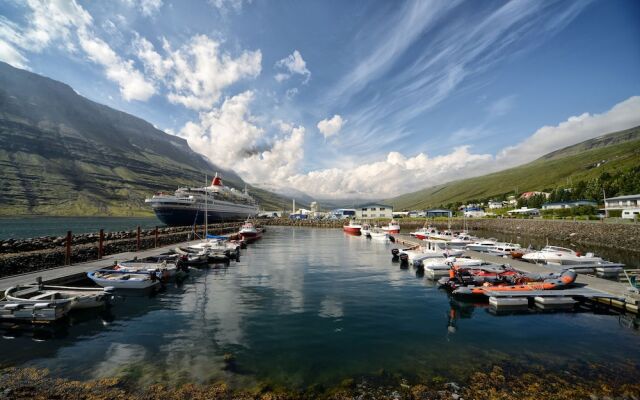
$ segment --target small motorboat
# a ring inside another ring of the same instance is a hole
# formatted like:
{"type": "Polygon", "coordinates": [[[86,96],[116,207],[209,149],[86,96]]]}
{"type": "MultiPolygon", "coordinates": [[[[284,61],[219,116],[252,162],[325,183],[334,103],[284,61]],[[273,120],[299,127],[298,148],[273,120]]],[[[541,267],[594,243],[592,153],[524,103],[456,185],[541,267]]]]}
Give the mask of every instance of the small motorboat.
{"type": "Polygon", "coordinates": [[[119,271],[107,269],[103,269],[86,273],[88,278],[101,287],[112,287],[116,289],[149,289],[160,285],[160,276],[156,271],[148,272],[138,271],[140,272],[119,271]]]}
{"type": "Polygon", "coordinates": [[[344,225],[343,227],[343,231],[347,233],[352,234],[358,235],[361,234],[361,230],[362,226],[354,220],[350,220],[348,225],[344,225]]]}
{"type": "Polygon", "coordinates": [[[478,240],[473,242],[466,245],[466,249],[469,250],[483,252],[488,252],[491,247],[496,245],[497,241],[494,239],[481,239],[483,240],[478,240]]]}
{"type": "Polygon", "coordinates": [[[198,252],[194,252],[178,247],[173,250],[179,257],[178,263],[185,265],[191,266],[195,265],[196,266],[207,264],[208,260],[208,253],[203,250],[198,252]]]}
{"type": "Polygon", "coordinates": [[[35,300],[25,300],[11,301],[4,298],[0,298],[0,321],[7,320],[14,320],[34,322],[36,323],[43,322],[50,322],[55,321],[67,315],[71,309],[73,301],[71,299],[67,299],[50,302],[45,300],[41,301],[35,300]]]}
{"type": "Polygon", "coordinates": [[[115,271],[124,272],[131,272],[135,273],[140,272],[151,273],[155,272],[158,277],[165,282],[174,277],[177,270],[177,264],[173,261],[168,263],[166,260],[159,262],[155,262],[147,260],[142,260],[134,259],[134,260],[118,263],[112,267],[106,269],[111,269],[115,271]]]}
{"type": "Polygon", "coordinates": [[[468,267],[472,266],[476,268],[493,265],[483,260],[463,257],[451,257],[446,259],[436,258],[426,259],[421,266],[424,270],[426,278],[434,280],[440,277],[449,276],[450,269],[454,266],[461,267],[461,266],[468,267]]]}
{"type": "Polygon", "coordinates": [[[399,234],[401,229],[401,228],[398,222],[393,219],[388,223],[390,224],[387,225],[382,227],[382,230],[387,233],[391,235],[392,234],[399,234]]]}
{"type": "Polygon", "coordinates": [[[371,226],[368,224],[366,223],[361,225],[361,229],[360,231],[363,236],[367,237],[371,237],[371,226]]]}
{"type": "Polygon", "coordinates": [[[384,232],[378,229],[375,229],[369,232],[371,239],[386,240],[390,237],[389,236],[386,232],[384,232]]]}
{"type": "Polygon", "coordinates": [[[416,231],[408,233],[412,236],[415,237],[420,240],[428,239],[429,235],[435,234],[438,232],[436,228],[432,227],[428,226],[430,227],[425,227],[421,228],[416,231]]]}
{"type": "Polygon", "coordinates": [[[522,250],[521,245],[512,243],[501,242],[497,242],[494,246],[490,246],[488,250],[490,254],[501,256],[509,256],[514,252],[522,250]]]}
{"type": "Polygon", "coordinates": [[[9,288],[5,292],[6,300],[15,302],[24,301],[32,301],[54,303],[59,302],[64,303],[71,301],[70,309],[81,309],[101,307],[105,306],[113,296],[111,287],[106,287],[103,289],[99,289],[88,287],[71,287],[44,285],[20,285],[9,288]]]}
{"type": "Polygon", "coordinates": [[[439,285],[453,291],[460,287],[477,286],[488,284],[496,284],[500,283],[513,284],[519,279],[534,280],[538,278],[521,273],[507,265],[501,265],[488,263],[484,262],[476,263],[471,262],[466,265],[459,261],[453,265],[449,271],[448,277],[442,277],[438,282],[439,285]]]}
{"type": "Polygon", "coordinates": [[[592,253],[588,253],[583,255],[571,249],[555,246],[547,246],[539,251],[533,251],[523,255],[521,260],[537,263],[544,263],[564,265],[595,264],[605,262],[602,258],[596,256],[592,253]]]}
{"type": "Polygon", "coordinates": [[[408,255],[408,260],[409,264],[414,265],[428,259],[433,258],[445,259],[451,257],[457,257],[462,255],[465,251],[458,249],[451,249],[445,241],[427,239],[423,241],[427,244],[414,249],[404,250],[400,252],[408,255]]]}
{"type": "Polygon", "coordinates": [[[247,220],[241,227],[239,234],[245,241],[250,242],[254,241],[258,239],[262,236],[262,229],[258,228],[252,221],[247,220]]]}
{"type": "Polygon", "coordinates": [[[452,239],[448,241],[448,245],[453,248],[466,248],[466,246],[472,243],[477,239],[467,234],[457,234],[459,235],[455,235],[452,239]]]}

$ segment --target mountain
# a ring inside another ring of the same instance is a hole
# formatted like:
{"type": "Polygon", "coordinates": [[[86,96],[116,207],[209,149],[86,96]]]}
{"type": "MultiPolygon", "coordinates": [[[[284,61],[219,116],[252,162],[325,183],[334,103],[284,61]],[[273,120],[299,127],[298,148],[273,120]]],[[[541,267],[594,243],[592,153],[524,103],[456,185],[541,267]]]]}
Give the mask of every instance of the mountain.
{"type": "Polygon", "coordinates": [[[464,202],[474,199],[484,199],[512,192],[517,188],[518,192],[550,190],[569,181],[584,180],[594,178],[606,172],[640,166],[640,126],[622,131],[611,133],[570,146],[547,154],[532,162],[517,167],[478,177],[450,182],[385,200],[397,210],[425,209],[456,202],[464,202]]]}
{"type": "MultiPolygon", "coordinates": [[[[150,215],[151,211],[144,203],[144,198],[158,191],[172,191],[179,186],[204,185],[205,174],[210,177],[216,172],[221,172],[226,185],[242,189],[245,184],[237,174],[219,168],[191,149],[185,140],[161,131],[142,119],[97,103],[80,96],[68,85],[0,62],[0,215],[150,215]]],[[[290,200],[262,189],[249,189],[265,209],[289,209],[290,200]]]]}

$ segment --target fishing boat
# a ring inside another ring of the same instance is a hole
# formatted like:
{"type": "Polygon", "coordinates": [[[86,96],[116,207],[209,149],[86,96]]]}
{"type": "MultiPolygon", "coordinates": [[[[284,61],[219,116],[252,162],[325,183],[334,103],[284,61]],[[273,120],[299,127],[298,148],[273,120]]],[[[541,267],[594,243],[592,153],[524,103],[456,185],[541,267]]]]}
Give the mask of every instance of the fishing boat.
{"type": "Polygon", "coordinates": [[[588,253],[583,255],[571,249],[555,246],[547,246],[539,251],[533,251],[523,255],[521,260],[537,263],[544,263],[564,265],[595,264],[605,262],[602,258],[596,256],[592,253],[588,253]]]}
{"type": "Polygon", "coordinates": [[[430,258],[436,258],[445,259],[451,257],[461,256],[464,252],[463,250],[449,248],[447,242],[435,240],[427,240],[424,241],[426,245],[413,249],[403,250],[399,253],[407,254],[409,264],[414,265],[418,264],[430,258]]]}
{"type": "Polygon", "coordinates": [[[389,236],[386,232],[382,231],[379,229],[375,229],[371,231],[370,232],[370,237],[373,239],[385,240],[389,238],[389,236]]]}
{"type": "Polygon", "coordinates": [[[151,272],[133,272],[104,269],[86,273],[88,278],[101,287],[112,287],[116,289],[148,289],[156,287],[160,284],[160,277],[155,271],[151,272]]]}
{"type": "Polygon", "coordinates": [[[429,226],[428,227],[424,227],[417,230],[409,233],[411,236],[415,237],[420,240],[424,240],[424,239],[428,238],[429,235],[435,234],[438,232],[436,228],[429,226]]]}
{"type": "Polygon", "coordinates": [[[494,239],[481,239],[483,240],[478,240],[466,245],[466,249],[469,250],[483,252],[488,252],[491,247],[496,245],[497,241],[494,239]]]}
{"type": "Polygon", "coordinates": [[[6,299],[13,302],[28,301],[32,301],[54,303],[59,302],[65,304],[70,301],[70,309],[83,309],[101,307],[105,305],[113,296],[111,287],[106,287],[103,289],[99,289],[87,287],[71,287],[44,285],[20,285],[9,288],[5,292],[6,299]]]}
{"type": "Polygon", "coordinates": [[[262,229],[258,228],[253,222],[247,220],[242,226],[239,233],[242,238],[248,242],[258,240],[262,235],[262,229]]]}
{"type": "Polygon", "coordinates": [[[348,225],[343,226],[343,228],[344,232],[357,235],[361,234],[361,230],[362,226],[354,220],[350,220],[348,225]]]}
{"type": "Polygon", "coordinates": [[[389,234],[399,234],[401,228],[398,222],[393,219],[388,223],[390,224],[387,225],[382,227],[382,230],[389,234]]]}
{"type": "Polygon", "coordinates": [[[453,248],[466,248],[467,245],[472,243],[477,239],[470,235],[466,234],[459,234],[454,236],[452,239],[448,240],[448,245],[453,248]]]}

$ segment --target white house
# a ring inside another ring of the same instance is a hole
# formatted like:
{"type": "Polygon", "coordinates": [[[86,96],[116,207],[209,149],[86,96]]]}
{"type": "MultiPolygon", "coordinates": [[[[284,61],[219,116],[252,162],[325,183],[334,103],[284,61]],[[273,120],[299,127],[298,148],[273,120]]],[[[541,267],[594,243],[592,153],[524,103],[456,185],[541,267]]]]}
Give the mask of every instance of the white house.
{"type": "Polygon", "coordinates": [[[488,208],[491,209],[499,209],[504,207],[504,205],[502,201],[489,201],[488,204],[488,208]]]}
{"type": "Polygon", "coordinates": [[[631,195],[614,197],[605,199],[605,211],[616,210],[620,210],[629,209],[640,208],[640,193],[635,195],[631,195]]]}
{"type": "Polygon", "coordinates": [[[539,209],[535,208],[533,208],[521,207],[523,208],[511,210],[507,212],[510,215],[525,215],[536,216],[540,214],[539,209]]]}
{"type": "Polygon", "coordinates": [[[356,218],[360,219],[379,218],[393,218],[393,207],[385,204],[375,204],[367,204],[356,208],[356,218]]]}
{"type": "Polygon", "coordinates": [[[546,203],[542,205],[542,210],[549,210],[558,209],[571,208],[581,206],[590,206],[597,207],[597,203],[593,201],[579,200],[580,201],[557,202],[546,203]]]}

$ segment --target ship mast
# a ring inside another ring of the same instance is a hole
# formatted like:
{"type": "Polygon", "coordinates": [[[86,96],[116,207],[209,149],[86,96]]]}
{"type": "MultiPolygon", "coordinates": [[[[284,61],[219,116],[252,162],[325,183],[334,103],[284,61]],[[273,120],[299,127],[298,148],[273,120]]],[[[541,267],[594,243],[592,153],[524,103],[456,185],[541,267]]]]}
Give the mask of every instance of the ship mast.
{"type": "Polygon", "coordinates": [[[208,181],[208,177],[205,173],[205,212],[204,216],[205,232],[204,237],[205,241],[207,239],[208,231],[208,193],[207,189],[208,181]]]}

